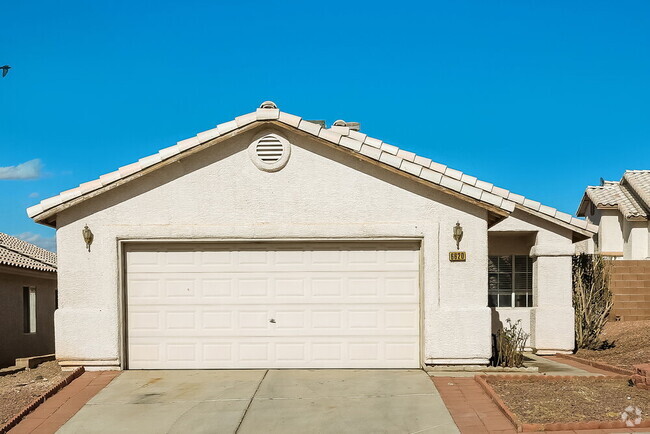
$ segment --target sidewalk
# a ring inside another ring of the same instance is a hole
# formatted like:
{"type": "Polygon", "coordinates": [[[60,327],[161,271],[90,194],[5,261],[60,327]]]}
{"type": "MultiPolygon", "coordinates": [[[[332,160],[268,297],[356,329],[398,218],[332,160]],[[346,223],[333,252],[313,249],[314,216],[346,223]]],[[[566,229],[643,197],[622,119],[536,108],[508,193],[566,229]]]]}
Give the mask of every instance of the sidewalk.
{"type": "Polygon", "coordinates": [[[25,434],[29,433],[40,434],[49,434],[54,433],[86,404],[95,395],[121,373],[120,371],[93,371],[84,373],[43,403],[34,411],[21,420],[19,424],[9,431],[10,434],[25,434]]]}

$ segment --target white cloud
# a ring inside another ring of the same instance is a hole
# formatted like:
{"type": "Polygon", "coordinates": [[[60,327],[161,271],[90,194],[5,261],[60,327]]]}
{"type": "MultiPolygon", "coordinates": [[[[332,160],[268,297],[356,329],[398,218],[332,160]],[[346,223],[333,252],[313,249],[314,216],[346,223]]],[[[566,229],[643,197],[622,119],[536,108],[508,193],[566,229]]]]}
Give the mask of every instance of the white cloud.
{"type": "Polygon", "coordinates": [[[30,193],[28,197],[31,198],[36,198],[40,196],[41,195],[37,192],[34,192],[30,193]]]}
{"type": "Polygon", "coordinates": [[[48,237],[42,236],[42,235],[29,232],[25,232],[14,236],[18,238],[53,252],[56,252],[56,236],[48,237]]]}
{"type": "Polygon", "coordinates": [[[13,166],[0,167],[0,180],[10,180],[35,179],[40,177],[41,175],[42,164],[40,159],[35,159],[13,166]]]}

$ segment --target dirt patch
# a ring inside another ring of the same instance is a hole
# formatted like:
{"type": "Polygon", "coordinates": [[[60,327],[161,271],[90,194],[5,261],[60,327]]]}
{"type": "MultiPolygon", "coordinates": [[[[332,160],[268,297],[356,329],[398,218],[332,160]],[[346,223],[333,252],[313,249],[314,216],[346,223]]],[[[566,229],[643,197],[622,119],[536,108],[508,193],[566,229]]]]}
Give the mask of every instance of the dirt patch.
{"type": "Polygon", "coordinates": [[[631,386],[626,379],[616,378],[602,378],[596,381],[586,377],[565,379],[558,381],[544,381],[525,379],[500,379],[487,377],[487,381],[500,396],[513,413],[518,417],[521,423],[534,424],[598,421],[620,421],[622,413],[630,406],[641,409],[643,421],[647,418],[650,412],[650,391],[631,386]]]}
{"type": "Polygon", "coordinates": [[[15,374],[0,377],[0,427],[8,421],[30,403],[43,394],[63,379],[72,374],[72,372],[63,372],[55,360],[41,364],[35,369],[23,371],[15,374]]]}
{"type": "Polygon", "coordinates": [[[650,321],[647,320],[643,321],[630,321],[610,322],[606,324],[604,332],[601,335],[601,339],[616,343],[614,347],[597,351],[580,349],[576,354],[576,356],[586,359],[602,362],[629,370],[633,370],[633,364],[650,363],[650,321]]]}

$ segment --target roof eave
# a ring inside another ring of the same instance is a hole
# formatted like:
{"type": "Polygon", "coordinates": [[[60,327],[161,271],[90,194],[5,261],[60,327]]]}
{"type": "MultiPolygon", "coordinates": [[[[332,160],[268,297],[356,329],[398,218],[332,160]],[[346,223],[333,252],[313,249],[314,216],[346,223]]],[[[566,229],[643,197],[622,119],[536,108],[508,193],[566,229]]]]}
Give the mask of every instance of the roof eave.
{"type": "MultiPolygon", "coordinates": [[[[478,200],[451,189],[426,180],[394,167],[386,163],[377,160],[360,153],[332,143],[322,138],[313,135],[299,129],[295,129],[296,133],[317,141],[331,148],[345,153],[353,157],[393,172],[434,189],[455,197],[484,209],[491,213],[491,225],[495,224],[509,216],[510,212],[496,206],[478,200]]],[[[279,126],[286,127],[286,124],[276,121],[270,122],[279,126]]]]}
{"type": "Polygon", "coordinates": [[[556,218],[551,217],[545,214],[527,207],[524,207],[518,204],[516,208],[522,211],[569,230],[572,231],[573,236],[572,237],[573,242],[581,241],[587,239],[591,238],[595,235],[597,231],[595,230],[588,229],[588,223],[585,221],[586,228],[580,228],[576,226],[562,221],[556,218]]]}
{"type": "Polygon", "coordinates": [[[295,133],[317,141],[329,147],[345,153],[359,159],[381,167],[422,184],[475,205],[488,211],[489,215],[488,224],[492,226],[510,215],[508,211],[496,206],[478,200],[446,187],[433,183],[372,158],[333,143],[327,140],[286,124],[278,120],[257,120],[233,131],[202,143],[185,151],[102,187],[96,190],[83,194],[30,217],[37,223],[56,228],[56,216],[63,211],[145,175],[171,164],[235,136],[264,124],[269,124],[283,128],[290,128],[295,133]]]}
{"type": "Polygon", "coordinates": [[[576,212],[576,216],[581,217],[586,217],[586,211],[587,207],[591,201],[591,200],[585,192],[582,199],[576,212]]]}
{"type": "Polygon", "coordinates": [[[196,146],[186,150],[169,158],[104,186],[99,189],[83,194],[33,216],[30,217],[37,223],[56,228],[56,217],[60,212],[77,205],[83,202],[127,183],[133,180],[146,175],[161,168],[172,164],[186,157],[199,152],[206,148],[231,138],[238,134],[252,129],[260,125],[260,122],[254,122],[225,134],[206,141],[196,146]]]}
{"type": "Polygon", "coordinates": [[[45,270],[38,269],[6,264],[0,264],[0,273],[15,274],[30,276],[39,277],[44,277],[51,276],[52,278],[56,278],[57,269],[53,267],[49,269],[45,270]]]}

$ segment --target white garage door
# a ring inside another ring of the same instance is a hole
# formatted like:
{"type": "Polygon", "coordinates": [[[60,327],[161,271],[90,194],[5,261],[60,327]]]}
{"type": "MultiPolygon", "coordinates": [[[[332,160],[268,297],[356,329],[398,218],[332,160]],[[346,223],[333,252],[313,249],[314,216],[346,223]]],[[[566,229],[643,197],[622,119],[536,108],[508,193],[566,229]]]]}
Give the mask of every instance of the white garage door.
{"type": "Polygon", "coordinates": [[[127,328],[128,368],[133,369],[270,368],[419,368],[419,250],[415,243],[345,244],[338,243],[286,244],[259,243],[232,245],[196,244],[192,245],[134,246],[127,249],[127,328]]]}

